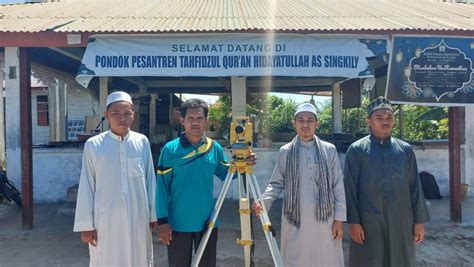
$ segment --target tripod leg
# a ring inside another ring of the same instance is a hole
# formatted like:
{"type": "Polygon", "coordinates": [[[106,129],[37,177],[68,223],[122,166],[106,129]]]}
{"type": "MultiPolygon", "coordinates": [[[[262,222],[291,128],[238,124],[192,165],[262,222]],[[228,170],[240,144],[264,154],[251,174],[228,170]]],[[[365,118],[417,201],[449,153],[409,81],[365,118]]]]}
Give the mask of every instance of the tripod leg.
{"type": "Polygon", "coordinates": [[[201,259],[206,246],[214,226],[228,190],[232,181],[233,172],[229,172],[226,177],[221,191],[212,212],[208,224],[208,228],[206,232],[203,236],[191,264],[192,267],[197,267],[201,259]]]}
{"type": "MultiPolygon", "coordinates": [[[[260,215],[260,219],[266,239],[270,249],[275,266],[279,267],[284,265],[283,263],[275,237],[272,232],[274,231],[271,225],[270,219],[269,219],[267,211],[264,205],[263,201],[261,201],[262,211],[260,215]]],[[[256,178],[254,174],[250,174],[250,179],[251,179],[249,183],[253,198],[256,200],[261,200],[261,192],[256,178]]]]}
{"type": "Polygon", "coordinates": [[[252,262],[251,253],[253,242],[251,234],[251,228],[250,215],[251,211],[250,208],[248,186],[249,182],[248,181],[249,177],[242,174],[238,173],[239,191],[239,208],[241,228],[241,239],[237,240],[237,244],[244,246],[245,266],[248,267],[252,266],[252,262]]]}

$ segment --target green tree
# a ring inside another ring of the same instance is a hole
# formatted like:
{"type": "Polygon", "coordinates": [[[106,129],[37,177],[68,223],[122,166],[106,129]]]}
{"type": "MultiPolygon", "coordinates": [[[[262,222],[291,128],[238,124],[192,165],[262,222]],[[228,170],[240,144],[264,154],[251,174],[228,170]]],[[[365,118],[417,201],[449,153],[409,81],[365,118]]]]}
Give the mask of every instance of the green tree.
{"type": "Polygon", "coordinates": [[[319,123],[319,127],[317,130],[318,133],[324,134],[328,134],[332,133],[332,113],[331,102],[324,102],[322,110],[319,111],[318,117],[319,123]]]}
{"type": "MultiPolygon", "coordinates": [[[[443,107],[434,107],[410,105],[403,105],[403,140],[416,141],[432,139],[444,139],[448,137],[448,129],[447,108],[443,107]]],[[[400,130],[400,123],[397,121],[394,128],[394,136],[399,136],[400,130]]],[[[398,119],[399,108],[397,109],[395,113],[398,119]]]]}
{"type": "MultiPolygon", "coordinates": [[[[410,105],[403,105],[403,139],[409,141],[415,141],[431,139],[442,139],[447,138],[448,132],[447,108],[410,105]]],[[[367,107],[370,102],[368,97],[364,96],[362,100],[362,106],[359,108],[348,109],[343,111],[343,133],[358,133],[356,134],[370,133],[365,121],[367,114],[367,107]]],[[[329,134],[332,133],[332,107],[330,102],[325,102],[323,109],[320,113],[320,126],[318,130],[319,133],[329,134]]],[[[400,137],[400,126],[399,115],[400,105],[394,105],[394,109],[395,123],[393,132],[393,136],[400,137]]]]}
{"type": "Polygon", "coordinates": [[[290,99],[286,99],[281,102],[278,97],[274,97],[273,102],[270,106],[276,106],[271,111],[271,130],[274,132],[294,132],[295,130],[292,123],[294,114],[297,106],[296,102],[290,99]]]}
{"type": "MultiPolygon", "coordinates": [[[[291,123],[296,107],[296,103],[292,100],[285,100],[276,96],[268,96],[265,94],[262,94],[251,97],[247,106],[247,115],[256,118],[258,122],[256,126],[257,128],[257,132],[266,133],[271,132],[289,132],[294,131],[293,127],[291,123]]],[[[216,102],[210,107],[208,117],[210,122],[210,126],[222,134],[229,130],[231,119],[231,98],[228,96],[220,96],[216,102]]]]}
{"type": "MultiPolygon", "coordinates": [[[[369,102],[368,99],[363,98],[362,102],[362,106],[360,108],[356,108],[343,110],[342,115],[343,115],[342,119],[343,133],[367,133],[368,129],[365,121],[367,106],[369,102]]],[[[332,101],[326,101],[322,104],[322,108],[318,112],[319,117],[318,117],[320,124],[317,132],[323,134],[331,134],[333,121],[332,114],[332,101]]]]}
{"type": "MultiPolygon", "coordinates": [[[[256,118],[258,122],[256,126],[258,132],[262,133],[275,132],[294,132],[294,128],[291,122],[296,109],[297,103],[290,99],[286,100],[276,96],[269,96],[265,94],[260,94],[251,97],[247,106],[247,114],[256,118]]],[[[410,105],[403,105],[404,140],[412,141],[416,141],[428,139],[443,139],[448,137],[448,131],[447,108],[410,105]]],[[[360,134],[369,133],[369,130],[365,122],[367,107],[370,102],[368,96],[363,96],[361,108],[348,109],[343,111],[343,132],[360,134]]],[[[210,107],[209,118],[211,125],[222,134],[229,130],[231,120],[230,118],[231,112],[231,100],[229,96],[221,96],[215,104],[210,107]]],[[[332,110],[331,101],[326,101],[318,110],[320,125],[317,133],[326,134],[332,134],[332,110]]],[[[399,105],[394,105],[395,124],[393,134],[395,137],[399,137],[400,130],[399,113],[399,105]]]]}
{"type": "Polygon", "coordinates": [[[208,119],[210,124],[210,128],[215,130],[222,134],[228,131],[230,126],[231,102],[231,97],[224,95],[226,96],[219,96],[218,100],[214,104],[209,107],[208,119]]]}
{"type": "Polygon", "coordinates": [[[270,128],[270,121],[267,119],[270,117],[271,103],[271,99],[267,98],[266,94],[257,94],[259,95],[254,95],[250,98],[250,102],[247,106],[246,111],[247,109],[247,116],[255,118],[254,123],[255,123],[254,128],[255,126],[258,133],[268,132],[270,128]]]}

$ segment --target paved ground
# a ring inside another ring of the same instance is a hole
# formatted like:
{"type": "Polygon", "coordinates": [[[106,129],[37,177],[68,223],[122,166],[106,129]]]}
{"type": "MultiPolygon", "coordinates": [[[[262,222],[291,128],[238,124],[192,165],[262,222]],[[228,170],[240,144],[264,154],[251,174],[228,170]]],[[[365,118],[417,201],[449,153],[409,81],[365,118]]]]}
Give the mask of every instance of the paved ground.
{"type": "MultiPolygon", "coordinates": [[[[58,215],[57,210],[62,204],[44,204],[36,205],[34,209],[35,219],[33,230],[22,230],[21,223],[21,211],[14,205],[0,203],[0,266],[88,266],[88,251],[85,245],[81,244],[78,233],[72,233],[73,215],[58,215]]],[[[426,225],[427,234],[425,242],[417,248],[417,266],[474,266],[474,198],[472,197],[463,202],[463,223],[457,224],[449,222],[449,199],[430,201],[430,210],[433,220],[426,225]]],[[[236,201],[227,200],[224,204],[221,214],[221,225],[219,233],[218,254],[218,266],[243,266],[242,248],[234,243],[239,236],[240,231],[237,205],[236,201]]],[[[270,254],[260,227],[256,225],[260,221],[254,221],[255,227],[255,266],[273,266],[270,254]]],[[[166,248],[154,238],[156,266],[167,266],[166,248]]],[[[279,201],[271,213],[271,219],[276,228],[280,227],[280,216],[281,204],[279,201]]],[[[347,228],[344,243],[344,251],[347,259],[347,228]]]]}

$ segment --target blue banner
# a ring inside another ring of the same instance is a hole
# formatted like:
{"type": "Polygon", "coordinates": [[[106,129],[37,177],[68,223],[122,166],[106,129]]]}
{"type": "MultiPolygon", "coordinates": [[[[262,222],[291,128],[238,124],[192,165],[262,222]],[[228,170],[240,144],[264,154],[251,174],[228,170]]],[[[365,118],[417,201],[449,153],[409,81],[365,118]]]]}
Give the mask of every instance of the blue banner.
{"type": "Polygon", "coordinates": [[[387,40],[383,37],[362,38],[350,37],[327,37],[307,35],[287,34],[269,36],[259,34],[201,35],[128,36],[94,36],[90,39],[79,70],[76,79],[81,84],[86,87],[91,79],[96,76],[156,76],[179,77],[193,76],[210,77],[243,76],[284,76],[317,77],[345,77],[349,78],[373,76],[373,72],[366,59],[387,53],[387,40]]]}

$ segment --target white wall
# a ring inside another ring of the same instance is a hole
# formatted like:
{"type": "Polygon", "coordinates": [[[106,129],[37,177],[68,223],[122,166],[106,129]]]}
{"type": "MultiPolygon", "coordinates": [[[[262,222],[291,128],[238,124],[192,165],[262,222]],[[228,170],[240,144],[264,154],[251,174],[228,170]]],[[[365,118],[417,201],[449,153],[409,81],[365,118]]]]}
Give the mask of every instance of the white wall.
{"type": "MultiPolygon", "coordinates": [[[[35,202],[56,202],[65,200],[68,187],[79,182],[82,154],[82,148],[73,149],[69,148],[54,149],[50,148],[34,148],[33,153],[33,194],[35,202]]],[[[84,120],[86,116],[103,115],[98,113],[98,99],[90,89],[86,89],[77,84],[73,76],[53,71],[44,67],[32,64],[32,75],[47,87],[48,83],[54,82],[54,77],[67,83],[68,93],[68,119],[80,119],[84,120]]],[[[20,169],[21,165],[19,143],[20,138],[19,123],[19,84],[16,79],[6,79],[6,123],[7,149],[6,153],[7,159],[7,174],[21,192],[21,184],[20,169]]],[[[43,127],[37,126],[37,110],[36,95],[48,95],[48,90],[32,90],[32,138],[33,144],[47,144],[49,139],[49,127],[43,127]]],[[[17,48],[5,48],[6,66],[18,66],[17,48]]],[[[0,54],[0,62],[4,60],[3,54],[0,54]]]]}
{"type": "Polygon", "coordinates": [[[465,152],[465,158],[469,160],[464,160],[465,166],[465,178],[463,182],[468,184],[470,188],[469,195],[474,195],[474,106],[472,105],[466,107],[465,112],[465,135],[466,139],[465,152]]]}
{"type": "MultiPolygon", "coordinates": [[[[418,170],[419,172],[426,171],[434,175],[437,183],[440,188],[441,195],[445,196],[449,196],[449,176],[448,147],[444,146],[435,148],[431,147],[426,148],[416,147],[412,147],[415,154],[417,160],[418,170]]],[[[339,158],[342,168],[344,167],[345,153],[339,153],[339,158]]],[[[464,174],[464,171],[461,172],[464,174]]]]}
{"type": "Polygon", "coordinates": [[[99,114],[99,102],[96,97],[91,95],[91,93],[78,85],[72,88],[68,88],[68,119],[85,119],[85,116],[92,116],[96,115],[98,116],[102,116],[102,114],[99,114]]]}
{"type": "Polygon", "coordinates": [[[67,196],[67,190],[69,187],[78,183],[80,175],[82,160],[82,148],[35,148],[33,151],[33,175],[34,179],[33,186],[33,195],[35,203],[48,202],[61,202],[66,200],[67,196]]]}
{"type": "MultiPolygon", "coordinates": [[[[67,192],[67,188],[79,182],[82,154],[82,148],[36,148],[33,150],[34,202],[52,202],[65,201],[67,192]]],[[[415,154],[417,158],[419,171],[426,170],[434,175],[439,186],[441,194],[446,197],[449,193],[449,185],[448,154],[447,147],[429,148],[413,147],[415,154]]],[[[279,149],[278,144],[271,148],[255,148],[254,150],[258,157],[257,164],[254,169],[260,188],[263,191],[268,183],[275,164],[279,149]]],[[[228,192],[227,196],[238,200],[238,189],[236,180],[234,180],[228,192]]],[[[222,186],[222,182],[215,177],[214,190],[214,197],[218,196],[222,186]]],[[[345,155],[342,153],[339,154],[341,165],[343,165],[345,155]]],[[[230,153],[226,150],[226,155],[230,160],[230,153]]]]}
{"type": "Polygon", "coordinates": [[[20,100],[19,63],[19,49],[16,47],[5,47],[5,69],[7,70],[5,82],[5,120],[6,150],[6,154],[7,176],[15,181],[21,181],[21,162],[20,139],[20,111],[19,106],[20,100]],[[15,76],[15,78],[10,78],[10,76],[15,76]],[[10,73],[11,69],[14,73],[10,73]]]}
{"type": "Polygon", "coordinates": [[[426,171],[430,173],[434,176],[437,183],[440,189],[441,196],[449,196],[449,169],[448,148],[447,146],[426,148],[424,149],[421,147],[413,147],[416,156],[418,167],[418,172],[426,171]]]}
{"type": "MultiPolygon", "coordinates": [[[[417,160],[419,172],[423,171],[427,171],[434,175],[440,189],[441,196],[449,196],[449,177],[448,154],[448,149],[446,145],[441,147],[413,147],[417,160]]],[[[283,144],[275,144],[274,148],[254,148],[254,152],[256,153],[258,158],[257,163],[254,167],[255,174],[259,183],[260,188],[263,192],[268,183],[274,167],[275,165],[279,146],[283,144]]],[[[238,198],[238,190],[237,183],[233,182],[232,186],[229,190],[227,197],[238,198]]],[[[215,179],[214,194],[216,198],[221,190],[222,183],[217,179],[215,179]]],[[[342,169],[344,165],[345,155],[344,153],[339,153],[339,158],[342,169]]],[[[230,160],[230,153],[226,151],[226,155],[230,160]]],[[[462,173],[464,182],[464,167],[461,173],[462,173]]],[[[464,148],[461,153],[464,154],[464,148]]]]}
{"type": "MultiPolygon", "coordinates": [[[[279,147],[275,147],[273,148],[253,148],[253,150],[257,155],[257,164],[253,168],[256,177],[261,191],[263,192],[265,189],[271,176],[274,167],[276,162],[277,157],[276,156],[279,150],[279,147]]],[[[239,199],[239,195],[237,179],[234,179],[227,193],[226,197],[228,198],[239,199]]],[[[223,183],[215,177],[214,184],[214,196],[217,198],[222,188],[223,183]]],[[[231,158],[231,154],[229,149],[224,149],[226,157],[230,162],[231,158]]]]}
{"type": "MultiPolygon", "coordinates": [[[[82,153],[82,148],[35,148],[33,152],[34,202],[57,202],[66,200],[67,188],[79,182],[82,153]]],[[[417,159],[419,172],[425,170],[433,174],[440,188],[441,195],[449,196],[449,179],[448,146],[438,146],[413,147],[417,159]]],[[[253,148],[258,158],[254,170],[261,190],[263,191],[268,183],[275,164],[279,147],[284,144],[274,143],[273,148],[253,148]]],[[[469,163],[473,162],[474,156],[473,146],[474,138],[474,123],[468,122],[468,111],[466,111],[466,145],[462,147],[462,181],[471,185],[469,195],[474,195],[472,187],[474,170],[474,165],[469,163]]],[[[70,94],[70,118],[80,118],[83,113],[92,113],[99,103],[93,100],[88,93],[82,93],[74,90],[70,94]]],[[[226,197],[238,198],[238,186],[234,179],[226,197]]],[[[214,194],[217,198],[223,183],[216,178],[214,185],[214,194]]],[[[345,155],[340,152],[339,157],[342,166],[344,162],[345,155]]],[[[230,152],[226,148],[226,154],[229,160],[231,157],[230,152]]],[[[20,181],[15,180],[17,187],[21,187],[20,181]]],[[[474,115],[470,115],[469,119],[473,119],[474,115]]],[[[36,123],[35,116],[32,122],[36,123]]]]}

